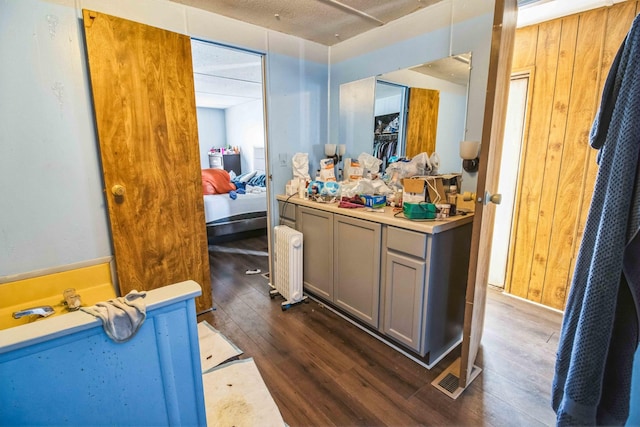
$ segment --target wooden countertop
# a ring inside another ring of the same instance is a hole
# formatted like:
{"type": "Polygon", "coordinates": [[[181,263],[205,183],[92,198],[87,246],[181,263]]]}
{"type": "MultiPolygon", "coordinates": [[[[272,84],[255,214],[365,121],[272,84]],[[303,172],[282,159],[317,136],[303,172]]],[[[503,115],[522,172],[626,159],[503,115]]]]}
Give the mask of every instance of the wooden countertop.
{"type": "Polygon", "coordinates": [[[309,207],[329,212],[380,223],[397,227],[430,234],[435,234],[472,222],[473,218],[473,213],[469,213],[465,215],[458,215],[440,220],[410,220],[405,218],[402,213],[394,212],[393,208],[389,207],[385,207],[383,212],[376,212],[366,211],[365,208],[342,208],[338,207],[338,203],[323,203],[300,198],[296,195],[289,197],[285,195],[277,195],[277,200],[301,206],[309,207]]]}

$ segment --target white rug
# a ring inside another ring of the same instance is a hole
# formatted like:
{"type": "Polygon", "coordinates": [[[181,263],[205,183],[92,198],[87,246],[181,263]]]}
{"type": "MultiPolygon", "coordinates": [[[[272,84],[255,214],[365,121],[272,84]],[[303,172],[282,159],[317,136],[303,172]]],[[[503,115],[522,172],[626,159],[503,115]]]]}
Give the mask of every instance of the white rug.
{"type": "Polygon", "coordinates": [[[242,351],[206,321],[203,321],[197,324],[200,350],[201,365],[203,373],[230,359],[241,355],[242,351]]]}
{"type": "Polygon", "coordinates": [[[211,427],[243,427],[258,426],[263,427],[276,426],[280,427],[286,426],[277,406],[266,386],[253,359],[249,358],[227,363],[203,374],[207,425],[211,427]]]}

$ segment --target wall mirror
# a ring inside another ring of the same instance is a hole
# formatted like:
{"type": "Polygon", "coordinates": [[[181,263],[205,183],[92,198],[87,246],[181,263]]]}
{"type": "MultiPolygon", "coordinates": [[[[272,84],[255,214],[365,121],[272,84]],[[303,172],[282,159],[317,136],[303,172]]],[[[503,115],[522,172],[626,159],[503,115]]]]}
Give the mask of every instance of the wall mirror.
{"type": "Polygon", "coordinates": [[[352,153],[366,151],[383,160],[384,165],[392,156],[411,157],[422,152],[432,153],[437,152],[440,159],[439,173],[460,172],[462,168],[459,153],[459,142],[465,139],[468,88],[472,56],[469,52],[360,80],[343,84],[340,88],[340,143],[344,143],[352,153]]]}

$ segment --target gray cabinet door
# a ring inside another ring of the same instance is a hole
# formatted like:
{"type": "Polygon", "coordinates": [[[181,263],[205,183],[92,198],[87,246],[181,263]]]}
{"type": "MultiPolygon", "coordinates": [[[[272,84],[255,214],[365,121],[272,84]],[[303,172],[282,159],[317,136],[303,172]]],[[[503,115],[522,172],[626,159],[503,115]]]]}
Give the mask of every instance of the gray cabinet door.
{"type": "Polygon", "coordinates": [[[334,303],[341,308],[357,318],[376,328],[378,327],[380,290],[380,268],[381,224],[357,219],[340,215],[334,215],[334,303]]]}
{"type": "Polygon", "coordinates": [[[322,298],[332,301],[334,296],[333,273],[333,214],[315,209],[299,206],[296,224],[298,230],[303,233],[304,242],[303,247],[303,281],[305,289],[322,298]]]}
{"type": "Polygon", "coordinates": [[[383,329],[384,333],[415,350],[420,351],[420,342],[422,335],[422,318],[423,298],[425,286],[425,275],[426,265],[425,261],[414,259],[388,251],[386,255],[386,279],[383,329]]]}

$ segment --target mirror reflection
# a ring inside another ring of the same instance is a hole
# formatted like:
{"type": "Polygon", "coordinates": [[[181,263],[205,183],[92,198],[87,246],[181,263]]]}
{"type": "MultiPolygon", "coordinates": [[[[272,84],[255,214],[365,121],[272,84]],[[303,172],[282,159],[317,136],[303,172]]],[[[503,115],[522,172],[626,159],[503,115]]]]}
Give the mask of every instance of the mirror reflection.
{"type": "MultiPolygon", "coordinates": [[[[465,137],[465,130],[468,86],[471,62],[471,53],[466,53],[380,75],[375,78],[375,91],[373,113],[373,133],[372,154],[382,160],[384,167],[397,156],[410,158],[425,151],[430,155],[435,151],[440,159],[439,173],[461,172],[461,161],[459,155],[459,144],[465,137]]],[[[343,104],[341,87],[341,118],[353,115],[354,111],[343,111],[344,108],[353,108],[353,102],[343,104]]],[[[364,126],[365,120],[351,121],[351,125],[364,126]]],[[[363,83],[370,79],[361,80],[359,86],[364,90],[363,83]]],[[[371,132],[371,129],[356,130],[355,132],[371,132]]],[[[354,90],[353,83],[348,83],[352,92],[354,90]]],[[[361,100],[371,99],[366,96],[360,96],[361,100]]],[[[372,110],[359,107],[363,112],[372,110]]]]}

